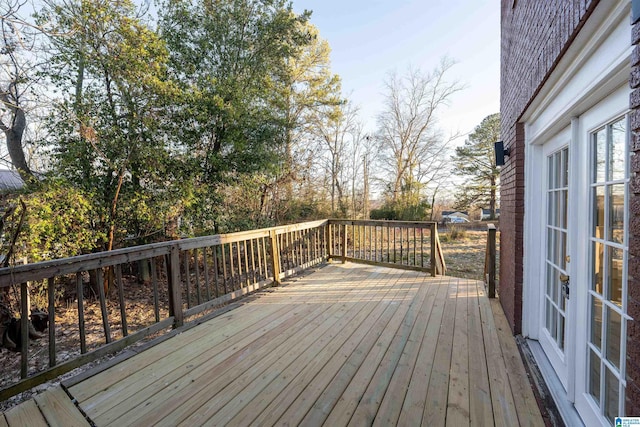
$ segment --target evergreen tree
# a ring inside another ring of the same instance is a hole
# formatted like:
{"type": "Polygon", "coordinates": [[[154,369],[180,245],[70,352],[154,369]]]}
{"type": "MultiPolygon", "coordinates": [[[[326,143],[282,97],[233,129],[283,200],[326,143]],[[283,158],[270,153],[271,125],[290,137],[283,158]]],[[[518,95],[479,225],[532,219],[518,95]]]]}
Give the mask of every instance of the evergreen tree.
{"type": "Polygon", "coordinates": [[[497,190],[499,183],[499,170],[495,164],[494,143],[500,139],[500,115],[496,113],[486,117],[475,129],[463,146],[457,148],[453,157],[455,173],[466,178],[466,182],[462,186],[456,196],[457,203],[455,208],[462,209],[467,209],[472,206],[489,206],[490,214],[490,219],[494,219],[496,214],[497,190]]]}

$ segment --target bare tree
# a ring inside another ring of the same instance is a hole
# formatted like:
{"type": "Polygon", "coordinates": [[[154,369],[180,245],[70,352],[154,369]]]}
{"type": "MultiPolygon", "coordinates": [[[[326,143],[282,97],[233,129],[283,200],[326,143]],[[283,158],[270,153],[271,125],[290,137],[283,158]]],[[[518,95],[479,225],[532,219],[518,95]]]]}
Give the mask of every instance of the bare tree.
{"type": "Polygon", "coordinates": [[[357,109],[351,104],[329,107],[324,109],[315,116],[313,129],[325,154],[321,157],[324,161],[324,166],[329,173],[330,177],[331,211],[335,214],[338,207],[342,215],[346,214],[347,208],[345,201],[345,185],[349,183],[345,177],[345,166],[348,161],[348,151],[357,123],[357,109]]]}
{"type": "MultiPolygon", "coordinates": [[[[0,129],[5,133],[6,147],[3,154],[8,155],[8,159],[3,157],[0,161],[5,161],[15,168],[25,181],[33,176],[32,169],[34,164],[43,161],[37,154],[35,147],[29,140],[29,135],[42,129],[42,115],[47,105],[44,85],[40,73],[47,62],[42,36],[60,36],[46,26],[40,25],[37,18],[28,15],[30,10],[36,10],[39,5],[30,4],[30,0],[0,0],[0,35],[1,39],[0,54],[0,129]]],[[[39,6],[46,4],[44,0],[39,6]]]]}
{"type": "Polygon", "coordinates": [[[394,206],[398,207],[408,204],[413,204],[422,199],[425,186],[441,177],[446,166],[446,155],[447,142],[455,137],[445,138],[437,127],[437,113],[448,104],[451,95],[462,89],[462,85],[455,81],[451,82],[446,79],[446,75],[455,63],[445,57],[431,73],[425,73],[418,69],[410,69],[402,76],[392,73],[385,83],[386,95],[384,111],[377,117],[378,128],[376,138],[380,148],[380,164],[387,177],[386,189],[394,206]]]}

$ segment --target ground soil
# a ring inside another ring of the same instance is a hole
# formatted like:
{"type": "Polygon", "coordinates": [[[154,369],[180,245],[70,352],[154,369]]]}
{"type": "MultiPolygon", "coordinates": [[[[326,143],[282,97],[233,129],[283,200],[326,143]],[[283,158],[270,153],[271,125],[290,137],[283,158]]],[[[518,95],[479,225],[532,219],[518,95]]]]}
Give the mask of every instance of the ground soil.
{"type": "MultiPolygon", "coordinates": [[[[451,230],[440,233],[441,243],[447,269],[447,275],[456,277],[483,280],[483,276],[487,237],[487,231],[469,231],[459,229],[453,232],[451,230]]],[[[497,263],[499,263],[499,243],[497,246],[497,263]]],[[[499,241],[499,232],[497,238],[499,241]]]]}

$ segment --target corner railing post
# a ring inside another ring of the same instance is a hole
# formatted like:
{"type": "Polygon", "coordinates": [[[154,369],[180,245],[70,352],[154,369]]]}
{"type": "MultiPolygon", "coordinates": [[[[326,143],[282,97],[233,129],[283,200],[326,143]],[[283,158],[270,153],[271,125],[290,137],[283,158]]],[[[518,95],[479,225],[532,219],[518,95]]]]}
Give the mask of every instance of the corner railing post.
{"type": "Polygon", "coordinates": [[[329,259],[333,256],[333,252],[334,248],[333,243],[333,230],[335,229],[330,222],[328,222],[325,227],[325,233],[326,237],[325,244],[326,258],[329,259]]]}
{"type": "Polygon", "coordinates": [[[179,248],[177,244],[171,246],[169,269],[170,269],[169,276],[170,274],[169,283],[169,304],[170,316],[174,316],[174,329],[182,326],[184,322],[184,316],[182,304],[181,284],[180,277],[180,271],[179,248]]]}
{"type": "Polygon", "coordinates": [[[273,276],[273,286],[280,286],[280,248],[278,244],[277,234],[275,228],[269,231],[272,255],[271,257],[273,276]]]}
{"type": "Polygon", "coordinates": [[[488,278],[489,298],[495,298],[496,294],[496,288],[495,290],[496,282],[496,227],[492,224],[488,224],[488,242],[487,246],[488,254],[488,272],[487,270],[488,278]]]}
{"type": "Polygon", "coordinates": [[[437,225],[435,222],[430,224],[430,268],[432,277],[436,277],[437,273],[436,258],[436,241],[437,225]]]}
{"type": "Polygon", "coordinates": [[[341,257],[343,265],[345,262],[346,264],[347,252],[347,225],[346,223],[342,225],[342,253],[341,257]]]}

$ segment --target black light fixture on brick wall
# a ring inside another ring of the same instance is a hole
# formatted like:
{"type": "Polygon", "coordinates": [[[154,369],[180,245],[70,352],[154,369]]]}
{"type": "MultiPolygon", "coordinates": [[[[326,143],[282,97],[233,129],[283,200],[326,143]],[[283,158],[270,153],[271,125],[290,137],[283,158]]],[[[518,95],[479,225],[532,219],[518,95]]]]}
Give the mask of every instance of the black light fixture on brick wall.
{"type": "Polygon", "coordinates": [[[494,147],[495,155],[496,166],[503,166],[505,163],[505,156],[509,156],[510,152],[509,148],[505,148],[504,145],[503,141],[499,141],[494,143],[494,147]]]}

